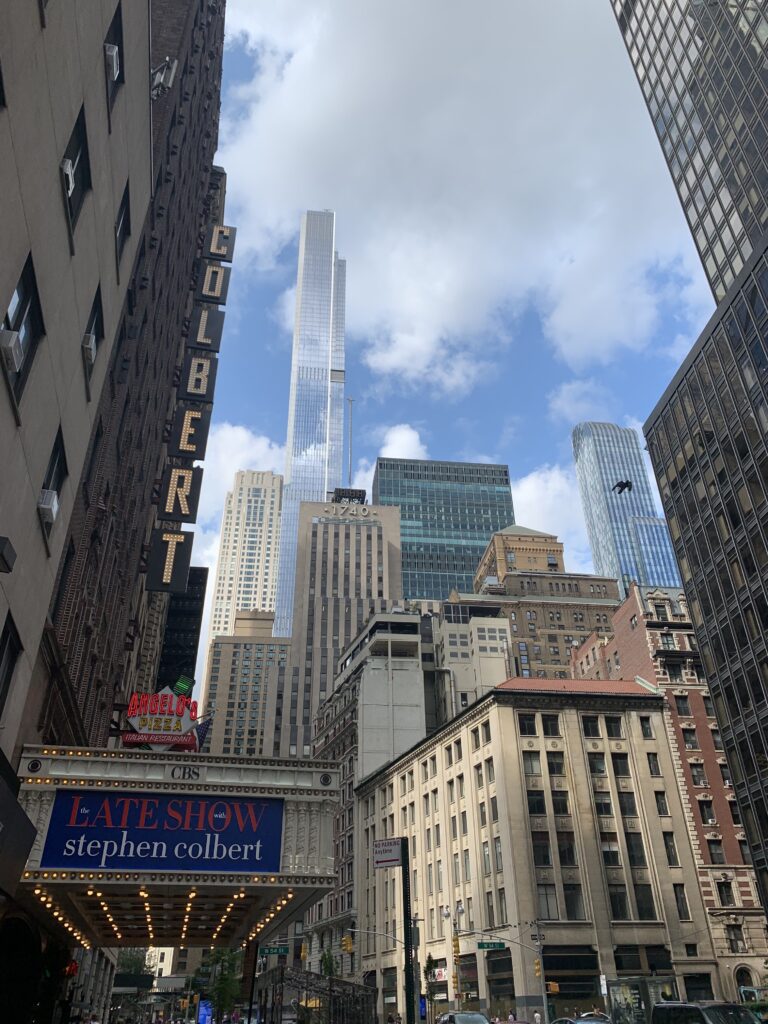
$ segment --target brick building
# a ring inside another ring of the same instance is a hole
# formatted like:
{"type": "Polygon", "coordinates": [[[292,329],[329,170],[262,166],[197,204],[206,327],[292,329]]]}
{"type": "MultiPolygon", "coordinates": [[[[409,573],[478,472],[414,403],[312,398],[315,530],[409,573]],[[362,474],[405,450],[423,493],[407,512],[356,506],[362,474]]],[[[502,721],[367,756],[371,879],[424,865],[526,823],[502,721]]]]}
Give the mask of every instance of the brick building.
{"type": "Polygon", "coordinates": [[[665,723],[670,736],[703,902],[726,996],[735,998],[738,985],[760,985],[768,949],[765,916],[759,900],[747,842],[732,785],[732,781],[685,598],[681,589],[642,587],[633,582],[626,600],[613,614],[609,631],[591,634],[571,658],[575,678],[625,679],[642,678],[659,686],[667,696],[665,723]]]}
{"type": "Polygon", "coordinates": [[[506,618],[509,625],[509,666],[506,674],[527,677],[568,678],[572,645],[580,644],[591,631],[607,628],[610,615],[621,600],[616,579],[566,572],[562,544],[555,536],[513,524],[493,535],[481,559],[474,581],[474,594],[465,594],[454,591],[443,605],[442,618],[448,624],[465,624],[476,618],[506,618]]]}

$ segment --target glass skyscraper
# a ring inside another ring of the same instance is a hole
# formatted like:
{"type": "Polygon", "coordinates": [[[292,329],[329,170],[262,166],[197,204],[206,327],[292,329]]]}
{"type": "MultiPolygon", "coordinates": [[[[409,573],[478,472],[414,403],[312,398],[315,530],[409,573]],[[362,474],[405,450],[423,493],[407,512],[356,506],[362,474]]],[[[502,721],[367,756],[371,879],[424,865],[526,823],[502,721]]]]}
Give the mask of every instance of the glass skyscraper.
{"type": "Polygon", "coordinates": [[[642,585],[680,587],[680,577],[666,522],[657,515],[644,460],[636,431],[610,423],[584,422],[574,428],[572,438],[576,471],[595,571],[598,575],[616,578],[625,597],[630,584],[633,580],[642,585]]]}
{"type": "Polygon", "coordinates": [[[514,515],[508,467],[502,465],[385,458],[378,458],[376,465],[372,490],[372,504],[377,505],[395,505],[400,507],[403,592],[405,599],[446,599],[453,588],[461,592],[472,593],[474,573],[493,534],[514,523],[514,515]]]}
{"type": "Polygon", "coordinates": [[[644,426],[650,451],[728,761],[721,764],[722,778],[706,782],[735,787],[744,829],[743,858],[754,862],[764,908],[768,904],[768,445],[768,96],[768,4],[763,0],[614,0],[614,9],[719,306],[644,426]]]}
{"type": "Polygon", "coordinates": [[[287,636],[291,633],[295,577],[299,508],[301,501],[324,501],[329,493],[342,484],[345,358],[344,343],[345,317],[345,261],[340,259],[335,249],[335,214],[330,211],[309,211],[303,215],[300,234],[294,329],[278,579],[275,610],[274,636],[287,636]]]}
{"type": "Polygon", "coordinates": [[[768,112],[765,103],[767,77],[768,7],[763,0],[613,0],[613,7],[715,298],[720,301],[768,228],[768,112]]]}

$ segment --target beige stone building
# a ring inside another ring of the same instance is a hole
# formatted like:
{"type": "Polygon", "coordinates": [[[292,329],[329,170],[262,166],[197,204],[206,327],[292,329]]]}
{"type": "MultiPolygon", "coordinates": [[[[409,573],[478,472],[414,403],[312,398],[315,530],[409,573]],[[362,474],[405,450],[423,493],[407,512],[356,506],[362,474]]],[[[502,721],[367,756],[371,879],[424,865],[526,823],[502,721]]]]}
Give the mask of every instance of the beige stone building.
{"type": "Polygon", "coordinates": [[[399,869],[373,870],[372,849],[375,839],[405,835],[410,843],[412,912],[418,920],[417,970],[420,981],[428,955],[436,965],[430,988],[438,1011],[455,1005],[459,988],[463,1004],[506,1015],[512,1006],[520,1019],[530,1019],[543,1000],[534,962],[540,957],[545,981],[558,982],[561,992],[550,1000],[552,1016],[604,1004],[603,987],[610,993],[613,1013],[636,1000],[646,1006],[666,993],[694,1000],[722,994],[677,781],[677,763],[668,738],[663,696],[654,686],[638,681],[516,679],[505,682],[411,750],[363,780],[356,789],[355,870],[358,910],[354,944],[360,976],[378,988],[380,1020],[396,1010],[404,1012],[401,881],[399,869]],[[458,929],[459,961],[451,950],[453,928],[458,929]],[[478,942],[502,941],[502,949],[483,950],[478,942]]]}
{"type": "Polygon", "coordinates": [[[400,513],[397,507],[347,504],[332,502],[302,502],[300,508],[290,653],[283,677],[268,687],[264,747],[266,756],[307,756],[311,755],[313,718],[321,702],[331,693],[338,657],[374,613],[388,610],[394,603],[403,601],[400,553],[400,513]]]}
{"type": "Polygon", "coordinates": [[[287,660],[289,640],[272,636],[274,612],[242,611],[235,615],[233,632],[229,635],[215,635],[210,647],[205,688],[206,695],[205,714],[212,716],[212,722],[204,748],[214,754],[263,755],[267,694],[270,684],[275,685],[282,676],[287,660]]]}
{"type": "Polygon", "coordinates": [[[739,810],[715,712],[716,707],[707,684],[685,596],[681,589],[645,587],[632,583],[626,601],[614,612],[607,634],[592,634],[572,655],[573,674],[575,678],[631,679],[639,675],[654,682],[667,696],[665,721],[675,755],[677,774],[698,877],[725,995],[737,999],[739,986],[760,986],[768,953],[765,913],[760,903],[755,875],[751,862],[750,842],[760,842],[753,821],[751,833],[739,810]]]}
{"type": "Polygon", "coordinates": [[[611,614],[620,602],[617,580],[590,575],[566,572],[562,546],[555,536],[514,524],[493,535],[482,558],[475,578],[473,594],[452,593],[443,607],[442,619],[451,625],[466,624],[477,618],[507,619],[509,639],[507,655],[510,669],[506,674],[523,677],[566,678],[570,675],[570,653],[574,644],[579,645],[592,630],[606,628],[611,614]]]}
{"type": "Polygon", "coordinates": [[[219,552],[213,587],[213,598],[207,648],[216,635],[227,635],[233,632],[236,614],[241,611],[274,611],[276,588],[283,486],[282,476],[269,472],[242,470],[236,473],[232,490],[227,493],[221,524],[219,552]]]}

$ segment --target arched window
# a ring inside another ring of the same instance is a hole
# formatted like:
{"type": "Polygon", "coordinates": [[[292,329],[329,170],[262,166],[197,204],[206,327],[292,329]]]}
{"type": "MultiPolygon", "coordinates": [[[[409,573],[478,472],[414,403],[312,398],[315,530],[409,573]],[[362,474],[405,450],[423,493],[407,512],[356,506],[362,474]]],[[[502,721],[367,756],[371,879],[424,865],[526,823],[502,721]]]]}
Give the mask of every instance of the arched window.
{"type": "Polygon", "coordinates": [[[745,967],[742,967],[737,970],[735,975],[737,987],[752,987],[754,983],[750,970],[745,967]]]}

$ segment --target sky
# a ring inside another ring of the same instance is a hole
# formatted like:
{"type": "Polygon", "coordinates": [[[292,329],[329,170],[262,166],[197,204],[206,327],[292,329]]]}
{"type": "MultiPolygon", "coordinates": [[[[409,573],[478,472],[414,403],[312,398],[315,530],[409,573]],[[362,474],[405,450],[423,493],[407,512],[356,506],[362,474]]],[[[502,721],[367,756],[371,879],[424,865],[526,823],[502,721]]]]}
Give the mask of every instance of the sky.
{"type": "Polygon", "coordinates": [[[471,5],[453,0],[227,0],[223,93],[218,155],[228,174],[225,221],[238,229],[193,561],[214,569],[223,499],[238,468],[283,470],[299,224],[305,208],[336,211],[338,253],[347,260],[347,396],[354,398],[353,474],[356,485],[369,486],[376,455],[501,462],[509,466],[517,522],[559,535],[570,570],[590,571],[591,562],[572,464],[570,429],[582,419],[603,419],[639,428],[715,308],[608,0],[489,0],[471,5]]]}

